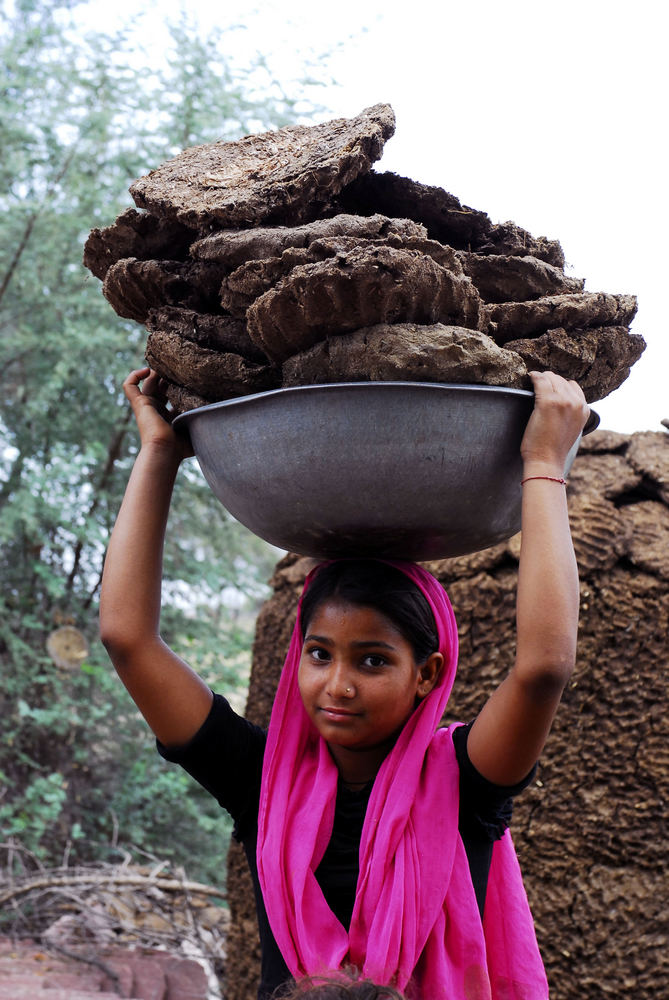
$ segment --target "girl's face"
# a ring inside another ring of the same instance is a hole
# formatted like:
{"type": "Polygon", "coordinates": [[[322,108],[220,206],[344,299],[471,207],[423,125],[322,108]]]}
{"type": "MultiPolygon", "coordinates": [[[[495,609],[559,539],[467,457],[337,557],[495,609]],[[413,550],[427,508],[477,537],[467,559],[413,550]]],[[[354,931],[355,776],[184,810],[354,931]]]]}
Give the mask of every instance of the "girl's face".
{"type": "Polygon", "coordinates": [[[422,666],[416,664],[411,646],[390,620],[376,610],[332,598],[319,605],[308,623],[298,671],[299,690],[309,718],[329,745],[335,759],[339,763],[338,751],[382,751],[379,764],[394,743],[397,736],[413,711],[418,699],[425,697],[434,686],[443,658],[439,653],[432,654],[422,666]]]}

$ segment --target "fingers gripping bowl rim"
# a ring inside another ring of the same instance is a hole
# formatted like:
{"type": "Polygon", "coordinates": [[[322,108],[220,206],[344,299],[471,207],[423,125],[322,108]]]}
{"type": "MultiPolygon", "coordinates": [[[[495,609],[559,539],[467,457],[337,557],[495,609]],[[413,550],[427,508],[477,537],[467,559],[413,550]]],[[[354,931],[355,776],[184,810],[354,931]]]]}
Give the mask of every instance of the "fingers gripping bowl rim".
{"type": "MultiPolygon", "coordinates": [[[[281,549],[319,558],[370,555],[421,561],[459,555],[489,547],[514,535],[520,528],[522,463],[519,445],[533,407],[533,392],[492,386],[407,382],[356,382],[293,387],[241,397],[188,411],[176,418],[174,427],[187,429],[204,476],[224,508],[251,531],[281,549]]],[[[592,411],[583,433],[595,429],[600,419],[592,411]]],[[[564,473],[570,468],[579,445],[577,440],[568,457],[564,473]]]]}

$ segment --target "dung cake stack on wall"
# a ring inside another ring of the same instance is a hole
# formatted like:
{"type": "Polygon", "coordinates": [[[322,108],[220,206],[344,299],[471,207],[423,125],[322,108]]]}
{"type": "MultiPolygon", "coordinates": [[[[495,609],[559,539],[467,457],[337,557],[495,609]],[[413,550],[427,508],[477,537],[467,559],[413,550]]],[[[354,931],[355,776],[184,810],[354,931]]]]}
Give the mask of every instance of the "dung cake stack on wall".
{"type": "MultiPolygon", "coordinates": [[[[577,668],[566,690],[534,783],[517,799],[512,827],[554,1000],[617,1000],[622,994],[640,1000],[658,1000],[669,989],[669,953],[666,942],[666,842],[666,804],[669,799],[669,737],[666,708],[669,671],[669,434],[649,432],[627,436],[598,430],[584,439],[568,480],[570,520],[582,580],[577,668]]],[[[448,708],[448,721],[472,719],[512,665],[515,639],[515,598],[519,537],[472,555],[426,564],[448,590],[457,617],[461,652],[458,676],[448,708]]],[[[312,561],[290,555],[279,563],[273,581],[274,595],[260,611],[246,717],[267,726],[281,665],[293,625],[297,598],[312,561]]],[[[243,854],[234,844],[230,853],[228,886],[232,918],[228,968],[227,1000],[253,1000],[259,961],[252,889],[243,854]]]]}
{"type": "Polygon", "coordinates": [[[629,328],[637,307],[634,296],[584,292],[584,281],[565,274],[564,256],[558,242],[534,237],[513,223],[493,224],[484,212],[473,210],[442,189],[371,169],[396,127],[392,108],[381,103],[353,117],[190,148],[130,186],[138,209],[128,209],[110,227],[91,231],[83,261],[103,283],[103,292],[117,313],[147,326],[146,358],[168,382],[168,397],[176,413],[211,402],[282,387],[338,381],[398,380],[487,384],[530,389],[528,370],[549,368],[580,383],[590,403],[619,386],[646,345],[629,328]]]}

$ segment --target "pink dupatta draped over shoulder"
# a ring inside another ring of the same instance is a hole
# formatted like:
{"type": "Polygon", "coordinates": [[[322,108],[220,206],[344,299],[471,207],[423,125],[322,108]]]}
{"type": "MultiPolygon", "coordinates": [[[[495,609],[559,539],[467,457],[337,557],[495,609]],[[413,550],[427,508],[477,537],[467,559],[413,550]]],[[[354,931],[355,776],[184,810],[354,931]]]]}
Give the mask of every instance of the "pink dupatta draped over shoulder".
{"type": "Polygon", "coordinates": [[[327,904],[314,875],[329,842],[333,825],[338,773],[327,746],[307,716],[298,689],[297,674],[302,645],[299,614],[274,703],[264,760],[260,803],[257,858],[260,883],[271,929],[292,976],[318,975],[352,965],[378,984],[392,984],[416,1000],[546,1000],[548,988],[510,832],[494,844],[483,923],[480,919],[464,847],[458,831],[459,773],[452,740],[452,729],[438,729],[454,681],[458,649],[456,622],[448,597],[438,581],[419,566],[390,561],[420,588],[433,610],[445,665],[434,689],[415,710],[375,778],[362,832],[359,875],[350,929],[344,928],[327,904]]]}

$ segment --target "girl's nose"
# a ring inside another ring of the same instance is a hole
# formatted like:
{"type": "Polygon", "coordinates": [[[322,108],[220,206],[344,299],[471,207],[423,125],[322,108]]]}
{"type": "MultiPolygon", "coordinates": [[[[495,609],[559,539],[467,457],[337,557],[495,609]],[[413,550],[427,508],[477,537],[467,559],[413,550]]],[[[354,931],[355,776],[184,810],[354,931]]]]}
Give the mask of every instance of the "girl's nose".
{"type": "Polygon", "coordinates": [[[349,671],[342,665],[334,663],[329,674],[327,687],[329,696],[336,698],[352,698],[355,694],[355,687],[349,671]]]}

